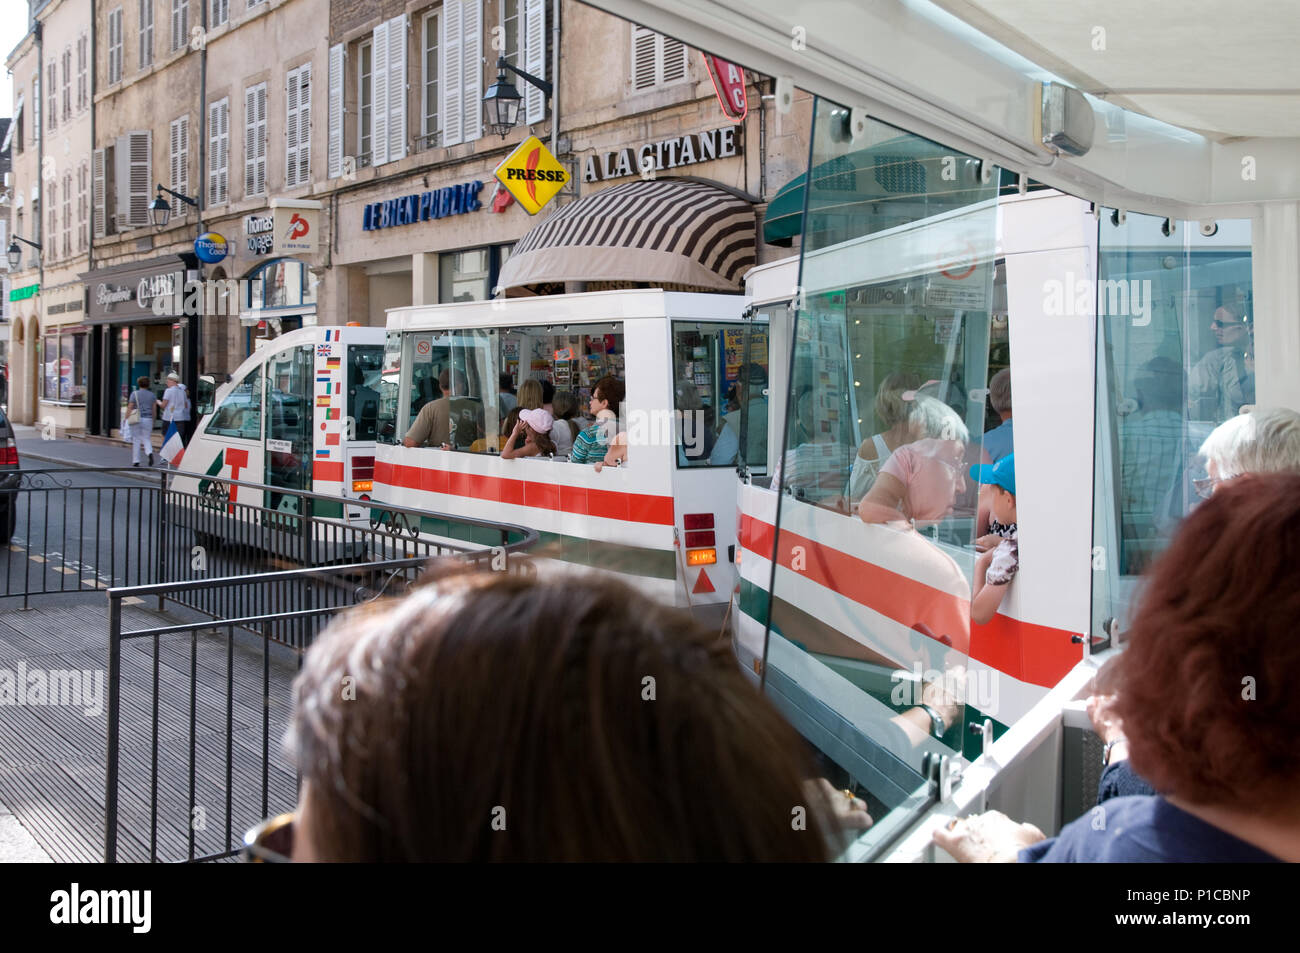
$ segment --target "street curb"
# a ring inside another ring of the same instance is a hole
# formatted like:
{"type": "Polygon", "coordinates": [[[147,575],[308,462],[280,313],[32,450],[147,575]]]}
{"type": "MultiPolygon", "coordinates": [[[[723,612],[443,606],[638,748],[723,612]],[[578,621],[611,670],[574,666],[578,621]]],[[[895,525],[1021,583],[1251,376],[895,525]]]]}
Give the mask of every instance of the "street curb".
{"type": "MultiPolygon", "coordinates": [[[[63,458],[59,458],[28,452],[22,452],[22,459],[32,459],[50,463],[60,464],[68,468],[83,469],[103,469],[93,465],[75,462],[63,458]]],[[[125,472],[116,475],[142,482],[153,484],[157,482],[155,478],[157,473],[168,471],[155,467],[141,473],[125,472]]],[[[127,471],[134,469],[128,466],[127,471]]]]}

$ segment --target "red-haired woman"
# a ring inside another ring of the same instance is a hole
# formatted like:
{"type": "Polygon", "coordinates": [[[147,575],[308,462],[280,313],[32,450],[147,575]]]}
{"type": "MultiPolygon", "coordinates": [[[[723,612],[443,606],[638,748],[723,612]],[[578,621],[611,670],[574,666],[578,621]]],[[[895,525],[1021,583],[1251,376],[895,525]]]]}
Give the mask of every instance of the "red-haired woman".
{"type": "Polygon", "coordinates": [[[1300,861],[1300,694],[1300,640],[1295,639],[1300,610],[1300,474],[1247,475],[1223,484],[1185,520],[1167,552],[1156,563],[1132,627],[1133,640],[1116,667],[1114,713],[1124,725],[1132,768],[1161,792],[1158,796],[1116,798],[1106,801],[1104,830],[1090,813],[1068,825],[1049,841],[1033,825],[1017,824],[996,811],[959,821],[934,835],[937,844],[962,861],[1110,861],[1199,862],[1300,861]]]}

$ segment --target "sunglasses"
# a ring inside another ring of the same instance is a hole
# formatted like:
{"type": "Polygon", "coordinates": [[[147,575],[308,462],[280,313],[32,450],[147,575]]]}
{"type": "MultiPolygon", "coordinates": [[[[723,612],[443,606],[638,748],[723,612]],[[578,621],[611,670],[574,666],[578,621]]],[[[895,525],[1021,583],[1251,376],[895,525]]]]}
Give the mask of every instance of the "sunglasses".
{"type": "Polygon", "coordinates": [[[268,818],[246,832],[241,853],[241,860],[250,863],[290,863],[293,853],[295,813],[290,812],[268,818]]]}
{"type": "Polygon", "coordinates": [[[1211,321],[1211,328],[1218,330],[1224,329],[1243,328],[1247,326],[1244,322],[1224,322],[1217,319],[1211,321]]]}

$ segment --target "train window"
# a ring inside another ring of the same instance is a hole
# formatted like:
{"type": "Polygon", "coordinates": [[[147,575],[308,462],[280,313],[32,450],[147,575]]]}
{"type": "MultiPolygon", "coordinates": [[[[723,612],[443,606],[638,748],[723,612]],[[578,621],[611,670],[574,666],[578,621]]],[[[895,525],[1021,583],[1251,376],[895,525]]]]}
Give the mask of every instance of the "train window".
{"type": "Polygon", "coordinates": [[[399,430],[397,423],[401,373],[402,334],[390,331],[386,336],[378,388],[380,397],[378,418],[376,424],[376,440],[381,443],[392,444],[398,442],[399,430]]]}
{"type": "Polygon", "coordinates": [[[257,367],[241,378],[221,402],[206,429],[206,434],[257,440],[261,440],[262,368],[257,367]]]}
{"type": "Polygon", "coordinates": [[[677,460],[680,467],[735,466],[739,459],[766,460],[767,416],[767,370],[766,341],[764,336],[761,353],[755,346],[748,362],[745,358],[745,326],[729,323],[674,322],[673,327],[674,416],[676,423],[677,460]],[[741,415],[748,410],[750,429],[744,429],[741,415]]]}
{"type": "Polygon", "coordinates": [[[349,438],[364,441],[377,440],[384,350],[381,346],[350,345],[347,350],[348,358],[348,390],[349,438]]]}
{"type": "Polygon", "coordinates": [[[1138,576],[1165,547],[1179,521],[1199,500],[1195,483],[1207,475],[1197,451],[1214,428],[1253,406],[1255,399],[1254,330],[1251,260],[1251,229],[1249,220],[1219,220],[1216,235],[1202,236],[1195,222],[1182,222],[1169,233],[1163,218],[1129,213],[1124,220],[1103,214],[1099,238],[1095,481],[1093,634],[1101,638],[1123,628],[1131,609],[1138,576]]]}
{"type": "MultiPolygon", "coordinates": [[[[625,372],[623,326],[621,322],[596,325],[560,325],[504,328],[500,330],[500,368],[515,388],[517,405],[524,410],[544,396],[543,382],[554,388],[554,397],[551,403],[554,414],[572,422],[557,438],[555,427],[552,431],[559,455],[564,455],[572,440],[564,440],[592,423],[588,415],[592,390],[600,379],[608,375],[624,380],[625,372]]],[[[514,419],[503,404],[502,434],[513,425],[514,419]]]]}

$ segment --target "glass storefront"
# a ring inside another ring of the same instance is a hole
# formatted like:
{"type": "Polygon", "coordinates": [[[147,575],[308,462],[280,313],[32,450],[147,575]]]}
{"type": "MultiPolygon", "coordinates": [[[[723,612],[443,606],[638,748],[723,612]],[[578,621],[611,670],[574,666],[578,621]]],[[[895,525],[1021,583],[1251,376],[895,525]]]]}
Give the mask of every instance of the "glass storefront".
{"type": "Polygon", "coordinates": [[[50,328],[42,339],[41,360],[42,371],[41,400],[76,405],[85,405],[88,384],[87,348],[89,328],[80,327],[50,328]]]}

